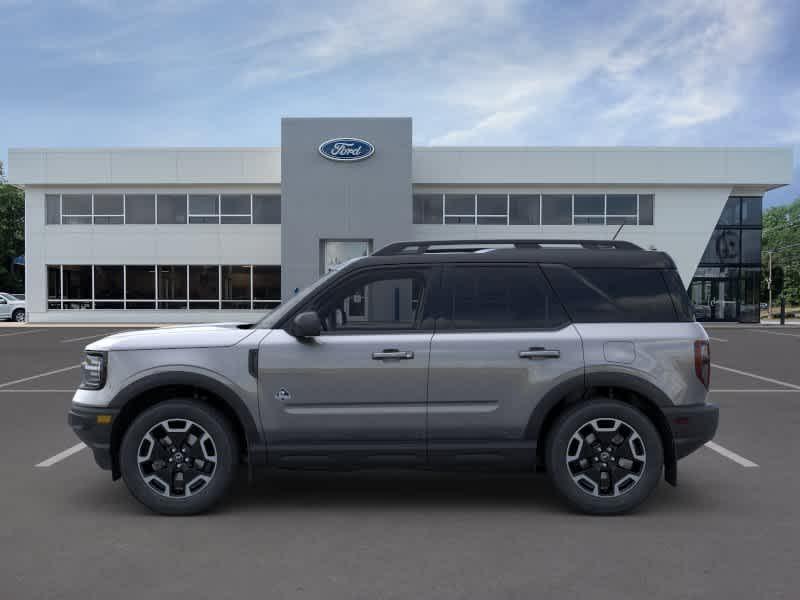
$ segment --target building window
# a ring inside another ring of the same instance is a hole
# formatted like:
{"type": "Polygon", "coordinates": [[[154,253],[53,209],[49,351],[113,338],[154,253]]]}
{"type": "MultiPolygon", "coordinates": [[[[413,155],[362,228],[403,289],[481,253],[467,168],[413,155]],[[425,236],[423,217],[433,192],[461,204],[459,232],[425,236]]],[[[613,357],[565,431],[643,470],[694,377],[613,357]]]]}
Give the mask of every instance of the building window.
{"type": "Polygon", "coordinates": [[[155,194],[125,194],[125,224],[155,224],[155,194]]]}
{"type": "Polygon", "coordinates": [[[741,220],[742,226],[751,226],[761,228],[762,226],[762,197],[745,197],[741,199],[741,220]]]}
{"type": "Polygon", "coordinates": [[[253,265],[253,308],[256,310],[262,310],[276,307],[280,302],[281,294],[280,271],[280,267],[274,266],[257,266],[253,265]]]}
{"type": "Polygon", "coordinates": [[[477,224],[500,225],[504,225],[508,224],[508,195],[504,194],[479,194],[477,197],[477,224]]]}
{"type": "Polygon", "coordinates": [[[762,197],[733,197],[728,198],[689,287],[689,294],[697,321],[727,321],[758,322],[761,264],[761,242],[762,226],[761,211],[762,197]]]}
{"type": "Polygon", "coordinates": [[[91,194],[62,194],[62,224],[92,224],[92,198],[91,194]]]}
{"type": "Polygon", "coordinates": [[[605,197],[601,194],[592,194],[590,195],[575,195],[573,202],[574,215],[573,216],[573,224],[597,224],[602,225],[605,221],[605,197]]]}
{"type": "Polygon", "coordinates": [[[442,224],[443,220],[443,194],[417,194],[413,196],[413,224],[442,224]]]}
{"type": "Polygon", "coordinates": [[[606,196],[606,224],[611,225],[637,225],[637,196],[633,194],[610,194],[606,196]]]}
{"type": "Polygon", "coordinates": [[[62,265],[62,272],[63,307],[66,309],[90,309],[92,306],[92,267],[88,265],[62,265]]]}
{"type": "Polygon", "coordinates": [[[540,195],[509,195],[509,225],[540,225],[540,195]]]}
{"type": "Polygon", "coordinates": [[[94,309],[124,309],[124,281],[123,266],[106,266],[94,265],[94,309]]]}
{"type": "Polygon", "coordinates": [[[124,224],[124,196],[121,194],[95,194],[93,198],[93,221],[95,225],[114,224],[124,224]]]}
{"type": "Polygon", "coordinates": [[[572,225],[572,196],[561,194],[559,195],[542,195],[542,225],[572,225]]]}
{"type": "Polygon", "coordinates": [[[222,292],[222,309],[250,309],[252,292],[251,268],[248,264],[247,266],[223,266],[221,274],[222,292]]]}
{"type": "Polygon", "coordinates": [[[476,224],[476,198],[474,194],[446,194],[445,199],[444,224],[476,224]]]}
{"type": "Polygon", "coordinates": [[[221,197],[221,211],[220,222],[224,224],[251,224],[251,196],[248,194],[223,194],[221,197]]]}
{"type": "Polygon", "coordinates": [[[253,194],[245,193],[223,194],[200,194],[172,193],[154,194],[132,193],[84,193],[80,194],[45,194],[45,224],[50,225],[68,224],[72,225],[151,224],[281,224],[281,196],[277,194],[253,194]]]}
{"type": "Polygon", "coordinates": [[[61,285],[61,267],[59,266],[48,265],[47,268],[48,294],[48,309],[61,309],[62,290],[61,285]]]}
{"type": "Polygon", "coordinates": [[[206,265],[189,265],[189,309],[214,309],[219,308],[219,270],[218,266],[206,265]]]}
{"type": "Polygon", "coordinates": [[[70,309],[129,310],[218,310],[266,310],[274,308],[281,302],[280,266],[265,265],[47,265],[48,310],[70,309]]]}
{"type": "Polygon", "coordinates": [[[281,224],[281,195],[260,195],[256,194],[252,196],[253,206],[253,218],[252,222],[255,224],[281,224]]]}
{"type": "Polygon", "coordinates": [[[187,308],[187,301],[188,297],[187,292],[187,266],[182,265],[180,266],[158,266],[158,309],[183,309],[187,308]]]}
{"type": "Polygon", "coordinates": [[[654,195],[650,194],[640,194],[638,197],[638,206],[639,210],[638,217],[638,225],[654,225],[654,195]]]}
{"type": "Polygon", "coordinates": [[[131,265],[125,267],[125,308],[130,309],[156,309],[156,269],[154,265],[131,265]]]}
{"type": "Polygon", "coordinates": [[[219,196],[210,194],[194,194],[189,196],[189,224],[215,224],[219,223],[219,196]]]}
{"type": "Polygon", "coordinates": [[[46,216],[46,224],[50,225],[57,224],[61,224],[61,196],[58,194],[48,194],[45,196],[46,216]]]}
{"type": "Polygon", "coordinates": [[[450,194],[414,194],[413,199],[413,224],[523,225],[653,225],[654,194],[648,194],[481,194],[454,193],[450,194]]]}
{"type": "Polygon", "coordinates": [[[157,214],[158,224],[187,224],[187,198],[186,194],[158,194],[157,199],[157,214]]]}

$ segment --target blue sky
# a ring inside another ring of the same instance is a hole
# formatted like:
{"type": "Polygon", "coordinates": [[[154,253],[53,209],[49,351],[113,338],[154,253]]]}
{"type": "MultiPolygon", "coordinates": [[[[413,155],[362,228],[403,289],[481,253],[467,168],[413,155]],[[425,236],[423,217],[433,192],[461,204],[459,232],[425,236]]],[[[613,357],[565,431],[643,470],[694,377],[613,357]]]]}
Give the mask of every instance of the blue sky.
{"type": "Polygon", "coordinates": [[[5,161],[8,147],[57,146],[279,146],[281,116],[413,116],[416,145],[779,145],[795,147],[794,186],[768,194],[768,204],[784,203],[800,195],[800,4],[793,0],[665,0],[658,2],[463,0],[228,2],[181,0],[125,2],[90,0],[47,2],[0,0],[0,51],[4,84],[0,92],[0,159],[5,161]]]}

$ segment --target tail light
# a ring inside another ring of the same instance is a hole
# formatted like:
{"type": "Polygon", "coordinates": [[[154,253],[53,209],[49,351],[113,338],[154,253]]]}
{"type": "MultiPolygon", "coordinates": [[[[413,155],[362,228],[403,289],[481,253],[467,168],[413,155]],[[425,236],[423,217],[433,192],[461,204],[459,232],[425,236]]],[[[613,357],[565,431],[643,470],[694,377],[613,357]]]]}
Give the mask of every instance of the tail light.
{"type": "Polygon", "coordinates": [[[710,370],[711,366],[710,355],[710,348],[708,340],[696,340],[694,343],[694,363],[696,376],[707,389],[710,387],[710,370]]]}

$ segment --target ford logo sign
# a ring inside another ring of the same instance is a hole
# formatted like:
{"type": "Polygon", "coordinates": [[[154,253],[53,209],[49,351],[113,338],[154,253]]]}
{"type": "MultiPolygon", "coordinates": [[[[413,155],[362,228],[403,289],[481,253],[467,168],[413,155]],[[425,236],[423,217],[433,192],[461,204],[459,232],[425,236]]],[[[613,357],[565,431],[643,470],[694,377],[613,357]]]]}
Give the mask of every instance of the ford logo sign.
{"type": "Polygon", "coordinates": [[[374,153],[375,149],[373,145],[365,140],[354,138],[336,138],[323,142],[319,147],[319,153],[324,157],[330,160],[339,161],[356,161],[365,159],[369,157],[374,153]]]}

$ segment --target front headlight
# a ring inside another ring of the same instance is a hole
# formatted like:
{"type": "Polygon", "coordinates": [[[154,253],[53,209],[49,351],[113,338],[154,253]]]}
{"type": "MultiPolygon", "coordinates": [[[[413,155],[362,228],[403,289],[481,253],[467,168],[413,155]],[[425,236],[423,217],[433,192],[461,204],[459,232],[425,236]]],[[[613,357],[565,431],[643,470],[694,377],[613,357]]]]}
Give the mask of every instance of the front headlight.
{"type": "Polygon", "coordinates": [[[81,364],[81,378],[80,389],[95,390],[103,389],[106,379],[106,366],[107,358],[106,353],[87,351],[81,364]]]}

